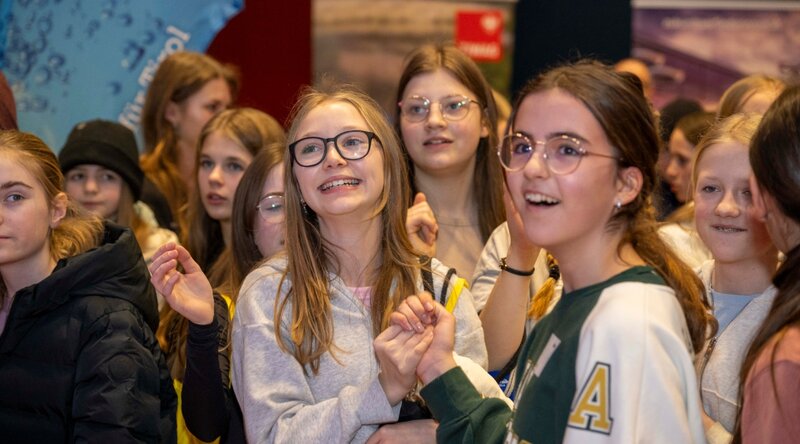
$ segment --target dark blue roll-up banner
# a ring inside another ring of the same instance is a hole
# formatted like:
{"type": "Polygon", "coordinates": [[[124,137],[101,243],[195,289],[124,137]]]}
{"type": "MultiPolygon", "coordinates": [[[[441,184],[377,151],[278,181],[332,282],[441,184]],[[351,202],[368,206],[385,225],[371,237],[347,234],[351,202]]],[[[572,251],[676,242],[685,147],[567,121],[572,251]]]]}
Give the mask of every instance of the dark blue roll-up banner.
{"type": "Polygon", "coordinates": [[[95,118],[115,120],[137,131],[146,89],[160,61],[169,54],[182,50],[204,51],[220,29],[243,8],[244,0],[16,0],[3,0],[0,5],[0,67],[8,79],[16,100],[20,129],[37,134],[55,150],[59,150],[72,126],[79,121],[95,118]]]}

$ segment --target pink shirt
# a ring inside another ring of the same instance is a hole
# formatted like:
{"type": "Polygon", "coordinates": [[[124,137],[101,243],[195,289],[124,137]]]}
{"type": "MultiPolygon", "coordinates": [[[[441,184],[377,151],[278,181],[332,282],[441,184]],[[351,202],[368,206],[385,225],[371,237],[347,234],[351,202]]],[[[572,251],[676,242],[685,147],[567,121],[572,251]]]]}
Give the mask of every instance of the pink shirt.
{"type": "Polygon", "coordinates": [[[356,298],[367,308],[371,308],[371,299],[372,287],[348,287],[353,293],[356,298]]]}
{"type": "Polygon", "coordinates": [[[759,355],[746,381],[741,426],[743,443],[800,443],[800,326],[794,326],[789,328],[780,340],[776,342],[775,337],[771,338],[759,355]],[[773,350],[776,350],[773,362],[773,350]]]}

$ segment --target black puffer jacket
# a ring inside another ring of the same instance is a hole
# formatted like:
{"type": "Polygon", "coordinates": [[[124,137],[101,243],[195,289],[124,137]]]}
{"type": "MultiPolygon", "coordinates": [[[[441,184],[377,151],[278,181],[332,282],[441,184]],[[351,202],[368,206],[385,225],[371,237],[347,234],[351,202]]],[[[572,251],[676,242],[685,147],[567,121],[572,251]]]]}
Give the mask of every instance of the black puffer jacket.
{"type": "Polygon", "coordinates": [[[0,441],[48,443],[67,442],[175,442],[175,413],[177,401],[162,353],[154,334],[158,325],[157,302],[142,255],[131,231],[110,224],[106,226],[102,245],[83,254],[59,261],[52,274],[40,282],[17,292],[0,340],[0,441]]]}

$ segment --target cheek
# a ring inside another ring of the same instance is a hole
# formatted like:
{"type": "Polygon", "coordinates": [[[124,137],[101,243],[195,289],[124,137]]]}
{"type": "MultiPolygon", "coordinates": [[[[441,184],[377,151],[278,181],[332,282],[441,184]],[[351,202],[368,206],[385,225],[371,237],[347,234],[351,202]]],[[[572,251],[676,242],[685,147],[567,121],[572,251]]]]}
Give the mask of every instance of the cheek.
{"type": "Polygon", "coordinates": [[[83,189],[83,187],[80,183],[76,182],[68,181],[65,185],[65,191],[68,195],[69,196],[77,196],[82,193],[83,189]]]}

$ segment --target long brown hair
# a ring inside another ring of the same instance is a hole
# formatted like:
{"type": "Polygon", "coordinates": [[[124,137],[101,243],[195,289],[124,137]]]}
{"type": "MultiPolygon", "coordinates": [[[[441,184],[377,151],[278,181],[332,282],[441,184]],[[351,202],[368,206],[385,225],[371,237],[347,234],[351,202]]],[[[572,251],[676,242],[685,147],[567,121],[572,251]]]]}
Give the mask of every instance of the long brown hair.
{"type": "Polygon", "coordinates": [[[673,290],[683,310],[695,353],[701,349],[705,341],[707,324],[714,322],[703,299],[704,287],[698,276],[682,262],[658,235],[654,209],[652,205],[651,197],[657,181],[656,167],[659,151],[659,140],[655,118],[639,87],[607,66],[595,61],[586,60],[551,69],[529,82],[521,91],[516,101],[510,121],[514,123],[521,103],[528,95],[553,89],[558,89],[576,98],[590,111],[602,128],[611,146],[619,151],[623,166],[636,168],[641,171],[643,179],[641,191],[633,201],[619,208],[609,222],[609,230],[620,230],[624,233],[617,250],[621,250],[625,245],[631,245],[638,255],[662,277],[673,290]]]}
{"type": "MultiPolygon", "coordinates": [[[[785,90],[771,106],[765,115],[750,145],[750,160],[753,172],[760,189],[773,198],[780,212],[796,224],[800,224],[800,146],[800,87],[796,86],[785,90]]],[[[741,416],[744,403],[748,401],[744,390],[747,379],[760,354],[768,347],[772,338],[777,338],[770,360],[770,369],[774,371],[773,365],[778,345],[788,327],[800,325],[800,245],[793,245],[772,280],[777,292],[771,308],[756,334],[745,356],[740,373],[739,402],[734,439],[735,443],[741,442],[741,416]]],[[[778,389],[773,380],[773,389],[776,394],[778,389]]]]}
{"type": "MultiPolygon", "coordinates": [[[[505,211],[503,201],[503,180],[502,169],[495,152],[499,142],[497,131],[497,111],[492,89],[474,61],[454,46],[438,44],[421,46],[408,55],[406,65],[400,79],[397,92],[396,103],[401,101],[407,85],[415,76],[441,69],[447,71],[475,95],[482,106],[482,122],[489,130],[489,135],[480,139],[477,151],[472,190],[477,206],[479,225],[483,242],[487,241],[494,229],[505,221],[505,211]]],[[[401,145],[407,158],[410,183],[412,190],[411,196],[416,195],[416,190],[413,161],[401,139],[401,145]]],[[[396,134],[401,135],[399,106],[398,106],[395,126],[396,134]]]]}
{"type": "Polygon", "coordinates": [[[242,282],[246,276],[263,258],[255,242],[255,228],[254,223],[258,213],[257,205],[262,197],[261,193],[268,176],[277,166],[282,167],[287,144],[276,142],[268,145],[256,155],[242,177],[234,197],[232,213],[232,251],[236,253],[232,255],[230,285],[233,296],[237,295],[242,282]]]}
{"type": "MultiPolygon", "coordinates": [[[[48,204],[48,208],[52,208],[52,203],[60,193],[64,193],[64,178],[57,158],[46,144],[35,135],[14,130],[0,130],[0,150],[12,155],[18,159],[21,166],[29,171],[43,187],[48,204]]],[[[104,226],[101,218],[83,209],[73,201],[68,201],[65,215],[58,225],[50,231],[48,244],[51,256],[55,261],[82,253],[97,246],[101,242],[104,226]]],[[[6,296],[5,281],[0,288],[0,305],[6,296]]]]}
{"type": "MultiPolygon", "coordinates": [[[[225,246],[220,223],[209,216],[204,207],[199,192],[195,189],[189,202],[187,215],[188,227],[184,232],[186,234],[182,242],[207,276],[212,286],[235,301],[235,294],[229,286],[231,268],[233,259],[230,247],[225,246]]],[[[281,125],[273,118],[258,110],[250,108],[227,109],[213,117],[204,127],[199,136],[197,156],[195,164],[195,176],[198,171],[199,161],[204,143],[212,133],[220,132],[244,148],[254,156],[268,145],[275,143],[285,144],[285,134],[281,125]]],[[[188,321],[167,304],[163,307],[160,315],[161,319],[157,334],[161,347],[168,351],[170,368],[174,379],[182,380],[186,363],[185,356],[185,344],[188,327],[188,321]]]]}
{"type": "Polygon", "coordinates": [[[117,208],[116,219],[117,224],[131,228],[135,238],[141,249],[144,253],[148,239],[157,228],[149,225],[139,216],[134,206],[135,202],[130,187],[124,180],[121,185],[121,192],[117,208]]]}
{"type": "MultiPolygon", "coordinates": [[[[383,158],[384,186],[374,212],[382,221],[381,245],[375,263],[381,264],[373,275],[371,313],[374,337],[388,324],[388,317],[406,296],[416,292],[415,280],[419,273],[419,264],[406,233],[405,222],[410,193],[407,180],[406,162],[398,138],[377,103],[369,97],[351,87],[330,87],[326,91],[307,89],[293,107],[288,135],[288,141],[295,140],[298,128],[311,110],[325,103],[338,102],[349,104],[357,110],[367,123],[368,129],[377,135],[372,148],[382,150],[383,158]]],[[[284,158],[287,230],[286,245],[288,266],[283,278],[291,278],[291,285],[285,297],[276,297],[275,325],[284,325],[281,321],[287,303],[291,302],[290,344],[285,344],[280,329],[276,329],[276,339],[282,350],[292,353],[299,363],[317,374],[321,357],[325,352],[334,352],[333,335],[334,326],[331,317],[329,272],[337,273],[339,266],[330,246],[331,240],[322,238],[316,214],[309,208],[303,211],[300,189],[294,174],[295,166],[288,155],[284,158]]]]}
{"type": "Polygon", "coordinates": [[[141,125],[144,141],[144,152],[140,161],[142,168],[146,175],[164,195],[168,202],[174,219],[178,219],[181,208],[187,201],[188,192],[178,170],[177,136],[173,127],[166,118],[166,111],[169,103],[181,104],[211,81],[217,79],[224,79],[228,85],[233,100],[238,92],[238,74],[230,67],[222,65],[210,56],[195,52],[181,51],[170,55],[161,62],[148,88],[142,111],[141,125]]]}

